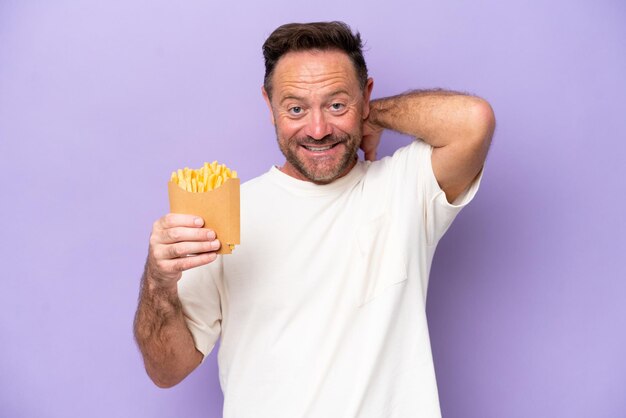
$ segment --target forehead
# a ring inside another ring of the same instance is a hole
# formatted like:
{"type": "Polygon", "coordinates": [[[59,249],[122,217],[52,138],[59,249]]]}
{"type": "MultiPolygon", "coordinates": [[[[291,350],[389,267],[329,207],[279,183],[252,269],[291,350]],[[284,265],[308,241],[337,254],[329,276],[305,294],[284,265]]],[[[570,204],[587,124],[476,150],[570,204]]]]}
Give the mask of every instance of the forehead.
{"type": "Polygon", "coordinates": [[[350,58],[344,53],[340,51],[322,51],[314,50],[307,51],[290,52],[281,57],[276,66],[272,78],[272,82],[274,93],[280,95],[288,91],[294,90],[309,91],[327,88],[341,88],[353,92],[360,91],[356,74],[356,70],[350,58]]]}

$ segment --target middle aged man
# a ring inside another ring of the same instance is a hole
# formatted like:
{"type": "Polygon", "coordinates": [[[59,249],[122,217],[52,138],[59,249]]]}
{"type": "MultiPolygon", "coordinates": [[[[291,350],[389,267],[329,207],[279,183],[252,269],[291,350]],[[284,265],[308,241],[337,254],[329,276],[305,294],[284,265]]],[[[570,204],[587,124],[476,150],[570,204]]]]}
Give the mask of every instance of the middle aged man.
{"type": "Polygon", "coordinates": [[[219,356],[220,380],[225,397],[224,417],[342,417],[441,417],[425,312],[429,270],[436,245],[458,212],[475,194],[495,124],[492,109],[483,99],[448,91],[418,91],[394,97],[370,101],[373,84],[363,60],[360,37],[341,22],[284,25],[272,33],[263,46],[266,68],[263,91],[286,163],[242,185],[242,243],[232,255],[218,258],[214,252],[220,246],[215,234],[194,216],[168,214],[154,223],[134,331],[149,375],[161,388],[176,385],[197,367],[221,337],[219,356]],[[419,138],[381,161],[374,161],[382,130],[391,129],[419,138]],[[359,147],[364,150],[367,161],[356,161],[359,147]]]}

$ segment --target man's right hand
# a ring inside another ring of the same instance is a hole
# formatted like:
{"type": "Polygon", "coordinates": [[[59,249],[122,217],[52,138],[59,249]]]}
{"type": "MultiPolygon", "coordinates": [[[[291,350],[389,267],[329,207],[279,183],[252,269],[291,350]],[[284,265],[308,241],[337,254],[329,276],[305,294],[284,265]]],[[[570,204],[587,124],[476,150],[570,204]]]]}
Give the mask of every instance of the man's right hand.
{"type": "Polygon", "coordinates": [[[149,253],[146,268],[146,278],[149,285],[169,289],[176,288],[177,282],[181,277],[183,271],[212,262],[217,258],[216,252],[221,245],[213,230],[202,227],[204,223],[203,219],[195,215],[177,214],[170,213],[157,220],[153,225],[150,241],[149,253]]]}

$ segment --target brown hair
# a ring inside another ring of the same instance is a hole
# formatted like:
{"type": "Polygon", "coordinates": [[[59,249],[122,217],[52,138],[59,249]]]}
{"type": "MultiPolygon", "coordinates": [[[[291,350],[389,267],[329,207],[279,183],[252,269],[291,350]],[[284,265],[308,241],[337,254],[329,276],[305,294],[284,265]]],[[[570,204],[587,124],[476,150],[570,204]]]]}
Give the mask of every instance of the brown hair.
{"type": "Polygon", "coordinates": [[[291,23],[280,26],[268,37],[262,47],[265,63],[264,87],[271,98],[271,78],[275,67],[280,58],[288,52],[315,50],[338,50],[346,53],[354,65],[357,77],[362,89],[366,86],[368,73],[366,64],[363,55],[361,38],[359,33],[353,34],[350,27],[342,21],[332,21],[334,22],[291,23]]]}

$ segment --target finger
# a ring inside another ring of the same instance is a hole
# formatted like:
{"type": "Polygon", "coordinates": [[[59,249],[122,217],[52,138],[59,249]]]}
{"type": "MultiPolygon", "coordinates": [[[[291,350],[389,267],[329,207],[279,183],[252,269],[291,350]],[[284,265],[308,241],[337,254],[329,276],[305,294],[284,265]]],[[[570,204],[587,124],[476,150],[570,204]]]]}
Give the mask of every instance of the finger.
{"type": "Polygon", "coordinates": [[[164,229],[158,233],[159,243],[169,244],[186,241],[211,241],[215,240],[216,236],[215,232],[211,229],[201,228],[176,227],[172,228],[164,229]]]}
{"type": "Polygon", "coordinates": [[[366,152],[365,152],[364,156],[366,161],[375,161],[376,159],[376,150],[371,150],[366,152]]]}
{"type": "Polygon", "coordinates": [[[216,260],[217,256],[216,252],[210,252],[186,257],[173,260],[165,260],[161,262],[162,266],[165,270],[178,273],[186,270],[210,263],[216,260]]]}
{"type": "Polygon", "coordinates": [[[157,225],[160,229],[164,229],[178,227],[183,227],[198,228],[203,226],[204,222],[202,218],[196,215],[182,214],[169,213],[161,218],[157,221],[157,225]]]}
{"type": "Polygon", "coordinates": [[[158,246],[154,251],[155,258],[160,259],[170,259],[183,258],[195,254],[199,254],[217,251],[220,247],[220,243],[218,239],[213,241],[191,242],[182,242],[174,244],[164,245],[158,246]]]}

